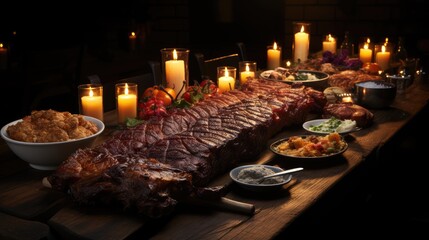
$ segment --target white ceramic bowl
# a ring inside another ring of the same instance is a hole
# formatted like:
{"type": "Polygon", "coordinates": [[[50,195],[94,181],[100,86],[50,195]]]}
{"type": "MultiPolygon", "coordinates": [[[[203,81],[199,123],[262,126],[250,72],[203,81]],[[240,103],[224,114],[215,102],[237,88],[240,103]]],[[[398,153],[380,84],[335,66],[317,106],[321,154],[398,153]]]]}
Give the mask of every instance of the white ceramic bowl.
{"type": "Polygon", "coordinates": [[[53,170],[57,168],[57,166],[75,151],[80,148],[91,147],[97,138],[104,130],[105,126],[103,122],[98,119],[84,115],[84,119],[94,122],[97,126],[98,132],[90,136],[84,138],[60,142],[38,143],[24,142],[10,139],[6,131],[9,125],[14,125],[23,119],[17,120],[7,124],[1,128],[1,136],[16,155],[23,160],[29,163],[30,166],[36,169],[43,170],[53,170]]]}

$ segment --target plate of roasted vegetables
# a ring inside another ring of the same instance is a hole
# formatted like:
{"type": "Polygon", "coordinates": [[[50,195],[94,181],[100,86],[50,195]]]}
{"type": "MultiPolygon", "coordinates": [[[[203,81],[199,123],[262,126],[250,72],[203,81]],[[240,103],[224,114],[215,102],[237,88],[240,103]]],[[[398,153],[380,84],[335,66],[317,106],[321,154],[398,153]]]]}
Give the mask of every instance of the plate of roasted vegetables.
{"type": "Polygon", "coordinates": [[[348,146],[347,142],[344,140],[343,136],[336,132],[335,132],[324,135],[313,134],[307,135],[296,135],[284,138],[279,139],[274,142],[270,145],[270,150],[278,155],[292,159],[317,159],[330,158],[341,154],[347,150],[348,146]]]}

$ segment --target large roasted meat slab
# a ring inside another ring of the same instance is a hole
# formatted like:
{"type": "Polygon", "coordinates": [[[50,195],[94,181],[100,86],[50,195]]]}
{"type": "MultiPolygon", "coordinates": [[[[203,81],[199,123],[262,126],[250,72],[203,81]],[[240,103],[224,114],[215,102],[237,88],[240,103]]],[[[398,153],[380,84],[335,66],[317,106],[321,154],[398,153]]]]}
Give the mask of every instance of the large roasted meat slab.
{"type": "Polygon", "coordinates": [[[82,204],[91,204],[102,203],[107,204],[118,203],[126,209],[135,208],[141,213],[151,217],[157,217],[169,213],[183,195],[194,196],[213,195],[221,189],[204,188],[214,177],[226,171],[241,161],[254,159],[263,149],[267,140],[284,127],[302,123],[309,112],[316,111],[320,114],[326,102],[323,93],[303,86],[296,88],[280,82],[257,80],[250,80],[239,90],[234,90],[205,100],[188,109],[173,109],[169,116],[161,119],[151,119],[138,127],[122,131],[95,148],[79,150],[70,156],[48,179],[54,189],[69,192],[75,201],[82,204]]]}

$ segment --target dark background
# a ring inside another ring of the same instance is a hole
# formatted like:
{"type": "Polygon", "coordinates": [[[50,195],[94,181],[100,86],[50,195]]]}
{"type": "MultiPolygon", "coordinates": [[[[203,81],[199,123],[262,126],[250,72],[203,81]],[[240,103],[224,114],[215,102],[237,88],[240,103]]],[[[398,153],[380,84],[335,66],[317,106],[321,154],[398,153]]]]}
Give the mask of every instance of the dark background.
{"type": "Polygon", "coordinates": [[[28,3],[24,1],[15,1],[11,3],[2,3],[0,18],[0,41],[9,49],[8,68],[0,71],[2,109],[8,114],[2,114],[2,124],[29,114],[32,109],[53,108],[66,111],[77,112],[76,88],[78,84],[87,83],[89,75],[97,74],[104,83],[113,82],[125,77],[150,71],[147,61],[153,60],[160,61],[160,49],[167,47],[183,47],[191,50],[190,71],[191,81],[199,79],[199,73],[193,58],[194,53],[201,52],[208,58],[238,52],[237,41],[245,44],[249,59],[257,61],[260,70],[266,67],[266,47],[276,41],[282,48],[283,59],[290,59],[292,47],[292,23],[297,20],[311,23],[310,51],[314,53],[320,51],[323,37],[328,34],[332,34],[338,38],[338,46],[342,41],[346,31],[350,32],[350,37],[357,53],[358,44],[366,37],[370,37],[373,43],[382,42],[387,36],[394,45],[398,42],[399,37],[403,37],[409,57],[420,57],[424,66],[429,52],[428,28],[424,24],[424,17],[428,10],[422,0],[367,1],[363,0],[342,1],[336,0],[274,0],[270,1],[248,0],[210,0],[206,1],[190,0],[135,0],[124,1],[93,3],[78,1],[44,2],[28,3]],[[134,30],[138,36],[136,48],[131,51],[127,35],[134,30]],[[52,92],[64,86],[64,94],[39,94],[51,87],[52,92]],[[8,102],[11,97],[20,97],[19,101],[8,102]],[[64,54],[63,49],[70,49],[64,54]]]}

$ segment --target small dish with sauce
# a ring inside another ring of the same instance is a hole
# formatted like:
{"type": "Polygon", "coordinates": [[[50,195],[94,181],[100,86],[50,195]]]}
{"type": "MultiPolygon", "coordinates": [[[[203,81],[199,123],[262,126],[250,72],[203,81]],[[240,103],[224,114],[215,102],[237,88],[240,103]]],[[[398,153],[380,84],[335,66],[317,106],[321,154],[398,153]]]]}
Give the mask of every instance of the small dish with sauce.
{"type": "Polygon", "coordinates": [[[288,174],[271,178],[266,179],[260,183],[253,183],[255,179],[274,173],[285,171],[281,168],[276,166],[255,164],[253,165],[246,165],[240,166],[235,168],[230,171],[230,175],[231,179],[235,182],[241,187],[248,190],[261,192],[262,191],[273,191],[281,189],[282,187],[292,179],[292,175],[288,174]]]}

